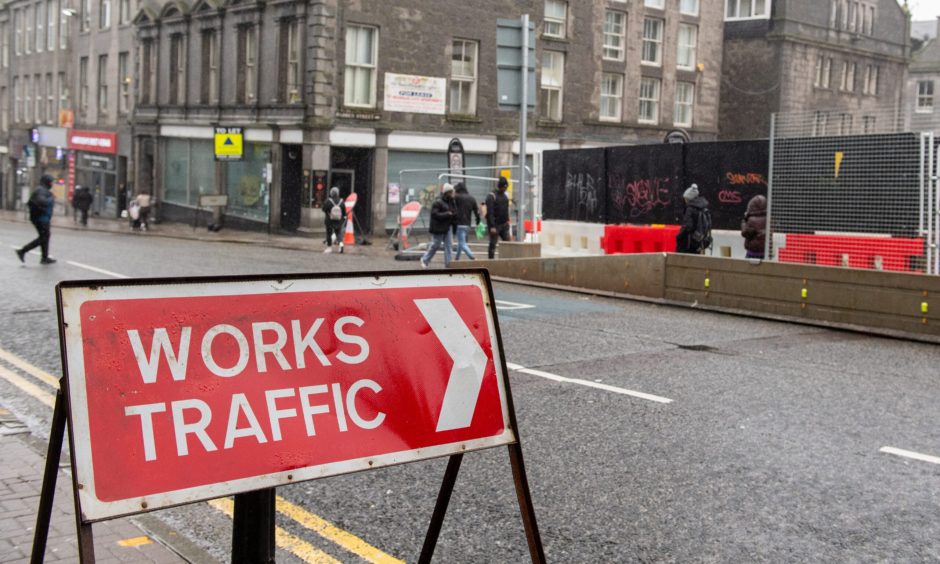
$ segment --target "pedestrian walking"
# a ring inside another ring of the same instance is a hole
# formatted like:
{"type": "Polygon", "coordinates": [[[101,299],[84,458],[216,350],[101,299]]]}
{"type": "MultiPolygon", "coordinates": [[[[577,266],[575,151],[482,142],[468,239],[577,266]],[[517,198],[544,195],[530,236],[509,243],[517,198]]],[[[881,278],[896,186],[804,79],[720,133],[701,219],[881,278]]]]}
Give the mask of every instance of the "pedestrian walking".
{"type": "Polygon", "coordinates": [[[15,251],[20,261],[25,263],[24,257],[28,252],[37,247],[41,247],[41,264],[51,264],[57,261],[49,257],[49,245],[51,233],[50,227],[54,206],[54,196],[51,191],[53,180],[50,175],[42,175],[39,185],[32,193],[27,203],[30,220],[38,234],[37,238],[20,249],[15,251]]]}
{"type": "Polygon", "coordinates": [[[80,215],[80,224],[87,227],[88,217],[88,213],[93,202],[93,195],[88,187],[79,186],[75,191],[73,198],[73,207],[80,215]]]}
{"type": "Polygon", "coordinates": [[[151,210],[152,198],[149,192],[145,190],[138,194],[133,201],[132,205],[136,205],[138,209],[137,217],[134,222],[134,226],[135,230],[141,230],[145,231],[149,230],[148,223],[149,215],[151,210]]]}
{"type": "Polygon", "coordinates": [[[712,245],[711,226],[711,218],[708,201],[700,194],[696,184],[692,184],[682,195],[686,205],[682,223],[679,231],[676,236],[676,253],[701,254],[712,245]]]}
{"type": "Polygon", "coordinates": [[[457,212],[454,190],[454,186],[448,183],[444,183],[441,193],[432,203],[430,226],[429,230],[432,238],[431,245],[420,260],[422,268],[426,268],[439,248],[443,245],[445,267],[450,265],[452,253],[452,227],[455,223],[457,212]]]}
{"type": "Polygon", "coordinates": [[[741,227],[741,235],[745,239],[744,244],[746,252],[746,258],[752,258],[763,259],[764,255],[766,239],[767,205],[766,197],[762,195],[756,195],[749,200],[744,218],[741,227]]]}
{"type": "Polygon", "coordinates": [[[509,200],[506,194],[508,187],[508,180],[502,176],[497,183],[497,188],[490,193],[485,200],[486,210],[486,219],[489,236],[488,259],[495,259],[495,252],[499,240],[510,241],[509,204],[509,200]]]}
{"type": "Polygon", "coordinates": [[[475,216],[475,223],[480,224],[480,218],[479,207],[474,197],[470,195],[466,187],[462,181],[455,185],[456,217],[456,224],[457,246],[455,260],[459,260],[462,250],[470,260],[475,260],[475,256],[471,251],[467,242],[467,238],[471,227],[471,218],[475,216]]]}
{"type": "Polygon", "coordinates": [[[345,207],[345,202],[340,196],[340,192],[339,188],[334,186],[330,189],[328,198],[324,201],[322,209],[325,215],[326,241],[327,249],[323,252],[328,253],[332,252],[332,246],[338,244],[339,252],[343,254],[343,234],[342,230],[345,207]]]}

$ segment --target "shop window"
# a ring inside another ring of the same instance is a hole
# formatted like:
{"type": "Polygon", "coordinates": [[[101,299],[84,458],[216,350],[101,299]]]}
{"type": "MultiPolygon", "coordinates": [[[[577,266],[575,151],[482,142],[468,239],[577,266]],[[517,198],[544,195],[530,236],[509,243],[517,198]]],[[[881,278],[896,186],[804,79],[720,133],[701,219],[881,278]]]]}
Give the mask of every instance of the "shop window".
{"type": "Polygon", "coordinates": [[[265,222],[269,221],[269,202],[268,185],[264,177],[264,172],[270,159],[270,145],[254,143],[244,143],[244,158],[240,161],[232,161],[227,164],[226,177],[226,192],[230,198],[226,210],[228,214],[265,222]]]}

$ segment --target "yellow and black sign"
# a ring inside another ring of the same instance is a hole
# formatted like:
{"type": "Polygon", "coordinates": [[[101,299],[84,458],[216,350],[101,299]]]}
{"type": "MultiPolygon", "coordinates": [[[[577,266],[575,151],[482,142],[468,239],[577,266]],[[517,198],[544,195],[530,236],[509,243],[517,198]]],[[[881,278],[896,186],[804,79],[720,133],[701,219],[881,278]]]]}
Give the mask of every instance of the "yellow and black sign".
{"type": "Polygon", "coordinates": [[[235,160],[241,160],[243,157],[243,128],[239,127],[216,127],[214,136],[215,146],[215,158],[220,161],[235,160]]]}

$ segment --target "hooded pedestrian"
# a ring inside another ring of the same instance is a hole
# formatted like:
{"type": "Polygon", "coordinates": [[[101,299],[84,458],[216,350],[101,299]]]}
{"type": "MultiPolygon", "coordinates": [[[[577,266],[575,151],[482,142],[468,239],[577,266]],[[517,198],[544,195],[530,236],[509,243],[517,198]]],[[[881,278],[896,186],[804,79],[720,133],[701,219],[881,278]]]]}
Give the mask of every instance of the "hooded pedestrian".
{"type": "Polygon", "coordinates": [[[509,204],[509,199],[506,193],[508,186],[507,178],[502,177],[498,179],[497,188],[488,195],[485,202],[486,208],[486,218],[489,235],[488,259],[495,259],[495,251],[499,240],[510,241],[509,204]]]}
{"type": "Polygon", "coordinates": [[[681,227],[676,236],[676,253],[701,254],[712,244],[711,229],[711,219],[708,201],[700,194],[696,184],[692,184],[682,195],[686,206],[681,227]]]}
{"type": "Polygon", "coordinates": [[[80,221],[82,226],[87,226],[88,218],[88,213],[93,202],[93,195],[88,187],[79,186],[76,190],[73,196],[73,206],[80,214],[80,221]]]}
{"type": "Polygon", "coordinates": [[[49,257],[49,244],[51,233],[50,227],[54,206],[54,196],[51,191],[53,180],[50,175],[42,175],[39,185],[32,193],[27,203],[30,220],[38,234],[37,238],[20,249],[15,251],[20,261],[25,262],[25,254],[37,247],[41,247],[41,258],[40,263],[45,265],[54,263],[57,261],[49,257]]]}
{"type": "Polygon", "coordinates": [[[326,253],[332,252],[332,246],[338,244],[339,252],[342,253],[344,249],[342,228],[345,208],[345,202],[340,196],[340,192],[339,188],[334,186],[330,189],[328,198],[324,201],[322,209],[325,215],[326,239],[326,253]]]}
{"type": "Polygon", "coordinates": [[[459,260],[462,250],[471,260],[475,260],[475,256],[471,251],[467,242],[467,238],[471,227],[471,217],[475,218],[475,223],[480,224],[480,218],[479,207],[474,197],[470,195],[466,187],[463,182],[459,182],[455,186],[456,211],[457,209],[456,222],[457,248],[455,260],[459,260]]]}
{"type": "Polygon", "coordinates": [[[746,258],[752,258],[763,259],[764,255],[766,239],[767,205],[767,200],[765,196],[761,195],[757,195],[749,200],[741,227],[741,235],[745,239],[744,244],[746,252],[746,258]]]}
{"type": "Polygon", "coordinates": [[[455,199],[454,186],[448,183],[444,183],[441,193],[432,203],[430,226],[429,230],[432,238],[431,245],[420,260],[422,268],[426,268],[439,248],[443,245],[445,269],[450,264],[452,251],[452,227],[456,221],[457,211],[455,199]]]}

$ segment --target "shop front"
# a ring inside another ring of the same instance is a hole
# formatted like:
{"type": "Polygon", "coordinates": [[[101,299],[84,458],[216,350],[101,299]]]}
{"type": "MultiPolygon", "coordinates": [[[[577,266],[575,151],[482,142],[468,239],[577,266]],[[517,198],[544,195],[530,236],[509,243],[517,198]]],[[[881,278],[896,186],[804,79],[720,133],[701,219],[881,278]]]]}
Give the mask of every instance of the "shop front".
{"type": "Polygon", "coordinates": [[[68,159],[69,176],[74,178],[73,188],[82,187],[89,187],[93,195],[92,213],[105,217],[119,217],[127,204],[127,195],[125,190],[124,171],[119,167],[118,154],[118,135],[113,132],[70,130],[67,137],[68,147],[72,152],[68,159]]]}

